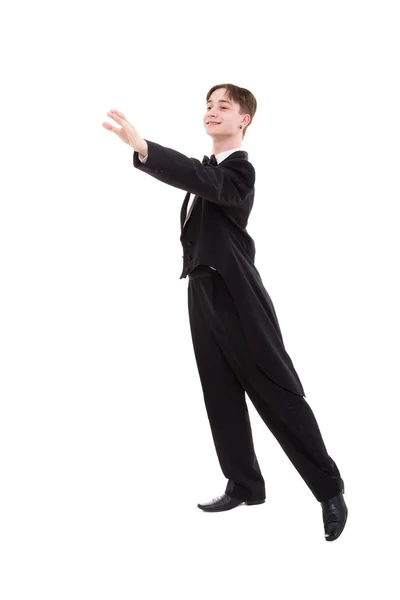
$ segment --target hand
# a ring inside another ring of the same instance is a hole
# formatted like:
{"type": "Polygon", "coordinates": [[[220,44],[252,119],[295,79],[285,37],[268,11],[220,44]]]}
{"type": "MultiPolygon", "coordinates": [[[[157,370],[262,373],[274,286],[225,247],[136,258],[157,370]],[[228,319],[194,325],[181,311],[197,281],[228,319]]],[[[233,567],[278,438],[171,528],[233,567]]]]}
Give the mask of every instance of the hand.
{"type": "Polygon", "coordinates": [[[132,124],[128,122],[123,113],[112,108],[107,114],[107,115],[121,125],[121,129],[116,128],[107,122],[103,122],[103,127],[110,131],[112,131],[124,142],[132,147],[136,151],[147,156],[147,143],[141,138],[132,124]]]}

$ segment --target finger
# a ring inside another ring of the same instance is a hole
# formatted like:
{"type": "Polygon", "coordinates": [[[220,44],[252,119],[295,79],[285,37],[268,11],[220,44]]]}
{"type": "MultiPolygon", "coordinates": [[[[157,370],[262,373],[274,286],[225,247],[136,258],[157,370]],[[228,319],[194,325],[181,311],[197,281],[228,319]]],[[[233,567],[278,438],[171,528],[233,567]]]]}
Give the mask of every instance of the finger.
{"type": "Polygon", "coordinates": [[[118,123],[123,128],[125,128],[129,126],[128,121],[119,117],[118,115],[109,113],[107,114],[118,123]]]}
{"type": "Polygon", "coordinates": [[[122,112],[115,109],[111,109],[111,113],[112,111],[113,115],[118,116],[118,117],[127,121],[126,117],[125,116],[122,112]]]}
{"type": "Polygon", "coordinates": [[[115,113],[109,112],[107,112],[107,116],[108,116],[118,122],[120,121],[120,117],[115,113]]]}
{"type": "Polygon", "coordinates": [[[117,133],[122,130],[116,128],[109,123],[107,122],[103,122],[103,124],[102,124],[106,129],[114,132],[117,133]]]}

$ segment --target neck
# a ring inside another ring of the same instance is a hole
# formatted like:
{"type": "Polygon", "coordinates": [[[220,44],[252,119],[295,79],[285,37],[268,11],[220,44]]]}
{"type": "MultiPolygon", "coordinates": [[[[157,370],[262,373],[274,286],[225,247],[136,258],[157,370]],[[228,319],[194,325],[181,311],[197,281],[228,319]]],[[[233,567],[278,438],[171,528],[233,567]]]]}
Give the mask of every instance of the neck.
{"type": "Polygon", "coordinates": [[[242,135],[241,133],[233,138],[231,137],[227,139],[213,139],[212,154],[216,155],[222,152],[237,148],[241,148],[242,142],[242,135]]]}

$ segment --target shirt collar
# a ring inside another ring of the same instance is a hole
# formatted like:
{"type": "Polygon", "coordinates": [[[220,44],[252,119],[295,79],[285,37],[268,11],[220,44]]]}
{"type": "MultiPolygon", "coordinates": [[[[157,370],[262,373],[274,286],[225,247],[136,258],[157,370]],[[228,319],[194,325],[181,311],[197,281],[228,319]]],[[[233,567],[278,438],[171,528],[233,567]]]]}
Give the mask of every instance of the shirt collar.
{"type": "Polygon", "coordinates": [[[238,147],[240,148],[229,149],[231,150],[224,151],[215,155],[216,159],[218,164],[229,156],[230,154],[239,150],[243,150],[243,148],[238,147]]]}

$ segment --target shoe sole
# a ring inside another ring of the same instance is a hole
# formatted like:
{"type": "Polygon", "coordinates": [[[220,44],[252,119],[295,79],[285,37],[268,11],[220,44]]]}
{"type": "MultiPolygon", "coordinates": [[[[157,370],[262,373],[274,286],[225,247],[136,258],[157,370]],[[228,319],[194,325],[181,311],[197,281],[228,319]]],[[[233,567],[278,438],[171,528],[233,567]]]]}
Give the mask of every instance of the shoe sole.
{"type": "Polygon", "coordinates": [[[250,505],[254,505],[261,504],[265,503],[265,499],[263,500],[256,500],[242,501],[241,503],[234,506],[212,507],[207,507],[207,505],[204,505],[198,504],[197,507],[206,512],[221,512],[229,510],[231,510],[234,508],[243,504],[250,505]]]}

